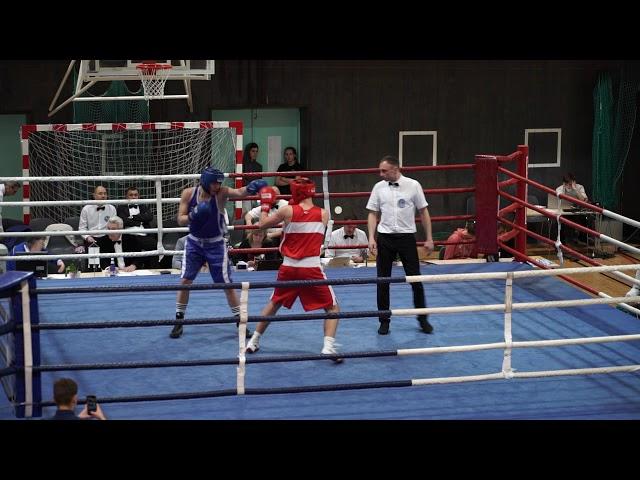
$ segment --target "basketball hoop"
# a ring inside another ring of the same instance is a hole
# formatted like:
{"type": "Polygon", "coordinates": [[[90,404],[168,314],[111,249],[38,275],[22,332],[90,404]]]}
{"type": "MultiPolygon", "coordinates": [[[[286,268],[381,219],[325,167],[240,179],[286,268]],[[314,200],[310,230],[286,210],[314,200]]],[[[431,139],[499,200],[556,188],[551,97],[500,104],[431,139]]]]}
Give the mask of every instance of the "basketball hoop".
{"type": "Polygon", "coordinates": [[[142,63],[136,66],[143,87],[145,99],[156,98],[162,98],[164,95],[164,87],[173,65],[160,63],[142,63]]]}

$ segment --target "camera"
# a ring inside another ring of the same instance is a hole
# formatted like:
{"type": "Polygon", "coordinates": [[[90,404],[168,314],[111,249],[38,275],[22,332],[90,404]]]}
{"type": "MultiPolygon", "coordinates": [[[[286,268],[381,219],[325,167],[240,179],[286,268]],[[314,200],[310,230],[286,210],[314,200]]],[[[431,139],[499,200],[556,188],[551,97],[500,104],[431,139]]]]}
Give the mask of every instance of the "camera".
{"type": "Polygon", "coordinates": [[[88,395],[86,398],[87,413],[97,412],[97,399],[95,395],[88,395]]]}

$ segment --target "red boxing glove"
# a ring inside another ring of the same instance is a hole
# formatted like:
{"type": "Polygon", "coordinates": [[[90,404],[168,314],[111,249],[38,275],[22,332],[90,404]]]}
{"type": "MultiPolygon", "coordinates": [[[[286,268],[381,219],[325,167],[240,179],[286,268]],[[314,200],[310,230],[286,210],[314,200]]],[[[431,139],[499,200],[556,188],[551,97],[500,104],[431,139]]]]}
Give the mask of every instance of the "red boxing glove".
{"type": "Polygon", "coordinates": [[[277,193],[272,187],[268,186],[262,188],[259,192],[261,204],[261,211],[268,213],[271,209],[272,205],[276,202],[277,193]]]}

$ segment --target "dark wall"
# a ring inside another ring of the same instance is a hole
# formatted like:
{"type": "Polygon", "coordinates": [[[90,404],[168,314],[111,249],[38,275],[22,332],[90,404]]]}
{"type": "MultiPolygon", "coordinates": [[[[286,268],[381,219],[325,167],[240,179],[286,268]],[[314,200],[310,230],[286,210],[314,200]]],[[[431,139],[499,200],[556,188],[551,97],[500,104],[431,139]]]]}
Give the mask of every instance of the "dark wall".
{"type": "MultiPolygon", "coordinates": [[[[302,132],[301,159],[309,169],[323,169],[376,167],[381,155],[398,153],[398,132],[405,130],[438,130],[438,160],[439,164],[471,162],[477,153],[507,154],[524,142],[524,128],[562,128],[562,167],[530,169],[532,179],[556,187],[565,171],[573,171],[589,193],[591,189],[591,157],[593,114],[593,90],[599,72],[619,69],[620,61],[508,61],[504,60],[346,61],[321,61],[221,60],[216,62],[216,74],[210,82],[192,82],[195,111],[191,114],[183,100],[151,101],[151,115],[153,121],[209,119],[212,108],[302,107],[302,132]]],[[[39,63],[31,62],[4,62],[0,67],[0,113],[26,112],[37,123],[70,122],[72,109],[67,107],[50,119],[46,115],[48,106],[68,65],[67,61],[39,63]]],[[[472,175],[455,171],[415,175],[426,187],[463,186],[471,183],[472,175]]],[[[377,179],[374,175],[332,177],[330,189],[338,191],[368,191],[377,179]]],[[[447,199],[429,198],[433,214],[464,213],[465,194],[461,194],[447,199]]],[[[364,200],[343,203],[348,209],[363,214],[364,200]]],[[[640,217],[633,208],[624,214],[640,217]]],[[[179,86],[168,84],[167,94],[179,86]]],[[[64,94],[72,89],[69,81],[64,94]]]]}

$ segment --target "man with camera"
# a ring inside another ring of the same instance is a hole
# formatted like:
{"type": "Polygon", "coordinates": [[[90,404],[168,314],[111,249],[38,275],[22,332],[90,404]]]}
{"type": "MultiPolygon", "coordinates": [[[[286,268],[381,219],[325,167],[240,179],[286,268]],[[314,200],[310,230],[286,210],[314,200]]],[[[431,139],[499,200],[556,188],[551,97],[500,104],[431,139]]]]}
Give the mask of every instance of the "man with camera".
{"type": "Polygon", "coordinates": [[[78,395],[77,397],[78,388],[77,384],[74,380],[67,378],[62,378],[55,381],[53,389],[54,399],[58,409],[54,415],[48,419],[53,420],[69,420],[92,419],[106,420],[107,419],[97,401],[95,396],[89,395],[87,397],[85,406],[79,415],[75,415],[75,408],[78,402],[78,395]]]}

